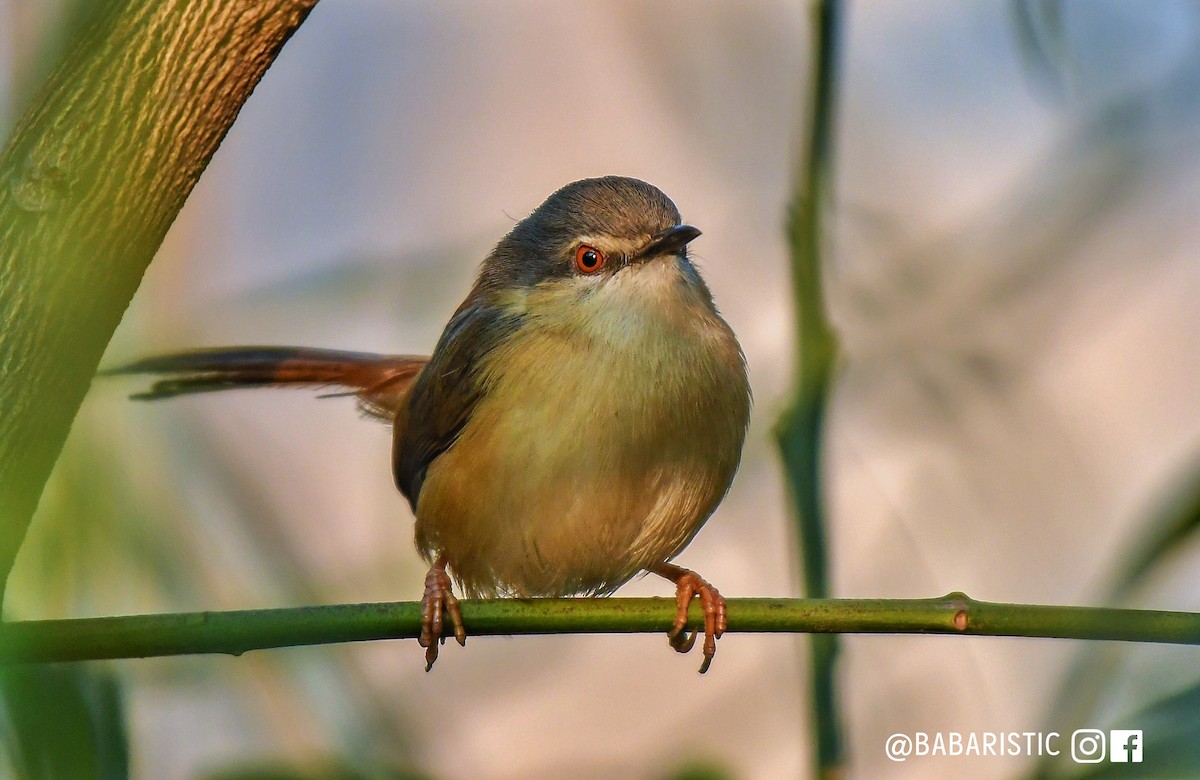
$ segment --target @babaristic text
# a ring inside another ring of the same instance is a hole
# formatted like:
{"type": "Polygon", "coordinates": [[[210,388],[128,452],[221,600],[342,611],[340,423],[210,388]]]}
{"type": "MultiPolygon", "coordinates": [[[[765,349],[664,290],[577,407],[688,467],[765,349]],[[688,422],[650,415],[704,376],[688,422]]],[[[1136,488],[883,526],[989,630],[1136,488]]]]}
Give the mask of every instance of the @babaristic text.
{"type": "Polygon", "coordinates": [[[1067,735],[1054,731],[977,731],[897,732],[888,737],[885,746],[886,757],[897,762],[929,757],[954,757],[1069,756],[1075,763],[1139,763],[1143,761],[1143,730],[1117,729],[1079,729],[1067,735]]]}

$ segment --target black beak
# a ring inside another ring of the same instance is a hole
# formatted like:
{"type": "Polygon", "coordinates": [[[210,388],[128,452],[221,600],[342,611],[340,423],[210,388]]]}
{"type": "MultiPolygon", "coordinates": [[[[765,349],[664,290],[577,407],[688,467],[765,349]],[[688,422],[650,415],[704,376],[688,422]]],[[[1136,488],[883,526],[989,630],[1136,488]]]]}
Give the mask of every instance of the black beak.
{"type": "Polygon", "coordinates": [[[701,230],[689,225],[678,225],[667,229],[655,235],[645,249],[640,253],[642,257],[648,258],[661,255],[678,253],[690,242],[701,235],[701,230]]]}

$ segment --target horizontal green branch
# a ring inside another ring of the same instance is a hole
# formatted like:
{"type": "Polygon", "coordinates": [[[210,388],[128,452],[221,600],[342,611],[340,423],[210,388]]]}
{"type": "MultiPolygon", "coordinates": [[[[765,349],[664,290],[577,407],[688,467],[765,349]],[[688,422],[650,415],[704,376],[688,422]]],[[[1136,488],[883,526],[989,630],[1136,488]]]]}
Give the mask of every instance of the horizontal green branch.
{"type": "MultiPolygon", "coordinates": [[[[420,603],[398,602],[219,612],[203,612],[0,623],[0,664],[70,661],[209,653],[239,654],[253,649],[416,637],[420,631],[420,603]]],[[[930,633],[1200,644],[1200,613],[1084,607],[1008,604],[976,601],[954,592],[938,599],[767,599],[737,598],[728,600],[728,631],[733,632],[786,633],[930,633]]],[[[463,620],[469,636],[587,633],[640,633],[668,631],[676,611],[673,598],[583,598],[579,599],[503,599],[462,601],[463,620]]],[[[694,605],[690,615],[693,629],[701,624],[700,609],[694,605]]]]}

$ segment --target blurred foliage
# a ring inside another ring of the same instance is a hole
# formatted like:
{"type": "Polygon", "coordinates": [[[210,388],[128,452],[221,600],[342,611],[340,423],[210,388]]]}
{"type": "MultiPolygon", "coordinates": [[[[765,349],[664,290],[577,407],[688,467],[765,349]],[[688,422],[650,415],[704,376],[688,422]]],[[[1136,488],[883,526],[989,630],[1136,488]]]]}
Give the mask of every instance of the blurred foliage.
{"type": "MultiPolygon", "coordinates": [[[[1144,762],[1115,769],[1109,764],[1098,764],[1079,775],[1077,765],[1064,756],[1044,756],[1031,775],[1037,778],[1074,777],[1100,778],[1104,777],[1189,778],[1200,776],[1200,742],[1196,739],[1195,724],[1200,723],[1200,673],[1192,660],[1194,648],[1174,648],[1159,662],[1156,677],[1167,679],[1164,685],[1137,687],[1131,694],[1120,690],[1128,677],[1121,670],[1133,655],[1145,649],[1130,645],[1106,646],[1091,643],[1081,646],[1051,706],[1046,728],[1065,732],[1107,724],[1114,728],[1136,728],[1144,731],[1144,762]]],[[[1193,543],[1200,524],[1200,466],[1186,470],[1145,515],[1145,520],[1136,526],[1143,530],[1126,559],[1119,562],[1120,571],[1112,586],[1109,604],[1131,604],[1157,575],[1167,575],[1193,543]]]]}
{"type": "Polygon", "coordinates": [[[680,767],[664,776],[664,780],[732,780],[735,776],[728,768],[718,761],[708,761],[696,759],[686,762],[680,767]]]}
{"type": "MultiPolygon", "coordinates": [[[[1106,96],[1083,112],[1079,132],[1067,139],[1076,163],[1063,167],[1070,176],[1083,169],[1088,160],[1108,160],[1110,185],[1089,189],[1100,198],[1081,214],[1072,229],[1063,233],[1058,244],[1081,242],[1126,197],[1132,185],[1147,174],[1152,149],[1193,147],[1197,120],[1195,88],[1200,75],[1200,58],[1195,47],[1161,77],[1118,91],[1094,83],[1105,75],[1077,59],[1071,49],[1067,12],[1078,9],[1057,0],[1013,0],[1014,23],[1021,59],[1033,85],[1046,95],[1059,100],[1087,92],[1106,96]],[[1120,166],[1111,163],[1125,157],[1120,166]]],[[[1195,738],[1195,724],[1200,722],[1200,678],[1191,648],[1148,649],[1137,645],[1081,644],[1050,706],[1044,728],[1070,734],[1075,728],[1132,728],[1144,730],[1144,763],[1136,764],[1101,763],[1082,767],[1065,756],[1043,757],[1032,770],[1032,777],[1123,777],[1187,778],[1200,776],[1200,745],[1195,738]],[[1130,686],[1130,659],[1155,651],[1154,675],[1163,685],[1130,686]]],[[[1161,498],[1130,522],[1132,541],[1116,568],[1105,603],[1116,606],[1150,606],[1155,581],[1168,575],[1194,545],[1200,522],[1200,460],[1187,463],[1161,498]]],[[[1190,35],[1194,43],[1200,32],[1193,6],[1190,35]]]]}
{"type": "Polygon", "coordinates": [[[365,770],[359,767],[339,763],[335,761],[316,766],[298,766],[285,762],[273,763],[264,761],[232,766],[203,776],[202,780],[430,780],[430,775],[402,769],[390,769],[382,767],[365,770]]]}
{"type": "MultiPolygon", "coordinates": [[[[1190,648],[1161,648],[1087,643],[1080,646],[1050,706],[1044,727],[1068,734],[1076,728],[1135,728],[1144,730],[1144,762],[1140,764],[1096,764],[1084,769],[1065,756],[1044,757],[1031,772],[1034,777],[1200,777],[1200,749],[1193,733],[1200,716],[1200,677],[1190,648]],[[1131,681],[1135,660],[1154,654],[1150,675],[1141,685],[1131,681]]],[[[1091,190],[1109,193],[1100,207],[1085,212],[1076,228],[1063,234],[1064,241],[1078,241],[1124,198],[1114,196],[1144,177],[1154,148],[1170,150],[1193,146],[1197,120],[1195,88],[1200,76],[1200,58],[1195,47],[1160,78],[1114,92],[1085,112],[1079,134],[1069,140],[1080,169],[1086,157],[1126,161],[1107,177],[1117,186],[1091,190]]],[[[1113,563],[1115,571],[1104,603],[1123,606],[1154,606],[1157,584],[1194,558],[1196,532],[1200,525],[1200,463],[1194,459],[1180,469],[1172,483],[1148,509],[1130,520],[1131,541],[1123,558],[1113,563]]],[[[1100,77],[1073,58],[1064,19],[1068,5],[1052,0],[1020,0],[1014,4],[1021,53],[1034,82],[1055,97],[1067,97],[1072,90],[1106,94],[1087,80],[1100,77]]],[[[1190,36],[1195,39],[1200,28],[1193,12],[1190,36]]]]}
{"type": "MultiPolygon", "coordinates": [[[[14,571],[9,602],[13,616],[58,617],[189,610],[254,603],[305,604],[322,602],[321,589],[309,578],[300,552],[286,532],[287,522],[242,471],[223,459],[202,427],[168,425],[147,435],[155,423],[137,419],[138,409],[115,391],[86,403],[51,480],[14,571]],[[143,449],[138,459],[116,459],[108,453],[135,439],[143,449]],[[181,491],[174,474],[186,467],[193,488],[181,491]],[[199,506],[210,497],[221,497],[215,505],[199,506]],[[207,519],[201,527],[193,519],[202,514],[207,519]]],[[[304,653],[249,657],[234,669],[202,665],[183,675],[130,666],[119,669],[131,686],[169,685],[180,694],[207,687],[246,688],[241,678],[254,678],[255,697],[290,713],[288,724],[263,723],[263,729],[308,727],[345,753],[338,766],[352,767],[364,777],[409,777],[387,763],[407,766],[413,762],[407,724],[365,675],[354,654],[320,646],[304,653]],[[329,691],[337,691],[339,706],[328,707],[329,691]]]]}
{"type": "MultiPolygon", "coordinates": [[[[1093,764],[1081,765],[1073,761],[1065,748],[1058,757],[1050,758],[1032,775],[1038,779],[1065,778],[1096,780],[1103,778],[1152,778],[1159,780],[1174,778],[1185,780],[1197,777],[1200,771],[1200,741],[1196,737],[1196,725],[1200,720],[1200,682],[1121,717],[1110,725],[1114,728],[1142,730],[1142,762],[1114,763],[1108,760],[1093,764]]],[[[1106,743],[1107,755],[1111,756],[1116,746],[1106,743]]],[[[1063,731],[1064,743],[1071,732],[1063,731]]]]}
{"type": "Polygon", "coordinates": [[[1154,702],[1120,720],[1122,726],[1143,730],[1143,762],[1130,771],[1129,767],[1098,766],[1083,777],[1196,778],[1200,773],[1200,742],[1196,734],[1196,724],[1200,722],[1200,683],[1196,683],[1172,695],[1154,702]]]}
{"type": "Polygon", "coordinates": [[[1068,79],[1067,70],[1070,66],[1070,59],[1065,47],[1062,4],[1060,0],[1012,0],[1013,18],[1018,47],[1022,55],[1021,60],[1030,76],[1031,83],[1051,98],[1061,100],[1066,96],[1068,79]]]}
{"type": "Polygon", "coordinates": [[[1172,559],[1176,552],[1188,545],[1200,528],[1200,463],[1190,466],[1154,509],[1147,514],[1147,521],[1141,525],[1138,543],[1132,547],[1113,586],[1113,600],[1118,601],[1126,599],[1157,569],[1172,559]]]}
{"type": "Polygon", "coordinates": [[[0,669],[0,776],[26,780],[58,780],[62,778],[107,780],[127,777],[129,769],[128,749],[121,696],[116,678],[98,664],[54,664],[0,669]]]}
{"type": "Polygon", "coordinates": [[[154,466],[162,461],[149,458],[136,468],[106,455],[113,442],[94,410],[85,406],[43,496],[39,510],[11,575],[12,591],[7,608],[12,616],[63,617],[124,611],[145,611],[185,602],[199,588],[198,573],[183,553],[185,546],[170,530],[178,526],[170,520],[181,519],[179,504],[170,501],[166,475],[154,466]],[[108,582],[102,593],[87,583],[108,582]]]}

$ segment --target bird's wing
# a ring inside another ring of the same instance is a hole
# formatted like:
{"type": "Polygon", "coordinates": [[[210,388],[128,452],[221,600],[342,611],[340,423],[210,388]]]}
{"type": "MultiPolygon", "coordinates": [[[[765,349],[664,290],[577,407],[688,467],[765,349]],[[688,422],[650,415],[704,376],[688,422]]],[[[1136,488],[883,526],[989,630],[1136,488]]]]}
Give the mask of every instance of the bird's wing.
{"type": "Polygon", "coordinates": [[[520,326],[520,317],[484,304],[464,305],[448,323],[429,363],[412,387],[409,403],[398,413],[394,443],[393,466],[396,485],[415,509],[428,466],[440,455],[451,447],[468,421],[483,391],[482,370],[487,356],[520,326]]]}
{"type": "Polygon", "coordinates": [[[271,386],[338,388],[345,390],[330,395],[356,395],[363,411],[373,417],[390,422],[403,402],[408,389],[430,359],[424,356],[390,355],[310,348],[249,346],[195,350],[149,357],[124,365],[100,371],[100,375],[146,374],[163,376],[148,389],[130,396],[138,400],[156,400],[188,394],[240,388],[271,386]]]}

